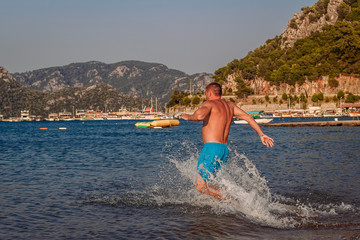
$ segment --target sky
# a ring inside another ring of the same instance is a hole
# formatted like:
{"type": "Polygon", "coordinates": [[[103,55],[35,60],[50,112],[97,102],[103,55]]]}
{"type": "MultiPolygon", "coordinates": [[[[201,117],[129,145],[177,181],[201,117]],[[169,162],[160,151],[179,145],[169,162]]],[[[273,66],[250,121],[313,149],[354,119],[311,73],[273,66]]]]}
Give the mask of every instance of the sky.
{"type": "Polygon", "coordinates": [[[318,0],[0,0],[1,7],[0,22],[0,65],[6,68],[10,73],[30,71],[42,68],[65,65],[76,62],[99,61],[106,63],[114,63],[127,60],[136,60],[163,64],[170,68],[179,70],[189,74],[205,72],[212,73],[235,59],[240,59],[246,56],[248,52],[264,44],[266,40],[281,34],[294,14],[301,11],[303,6],[312,6],[318,0]]]}

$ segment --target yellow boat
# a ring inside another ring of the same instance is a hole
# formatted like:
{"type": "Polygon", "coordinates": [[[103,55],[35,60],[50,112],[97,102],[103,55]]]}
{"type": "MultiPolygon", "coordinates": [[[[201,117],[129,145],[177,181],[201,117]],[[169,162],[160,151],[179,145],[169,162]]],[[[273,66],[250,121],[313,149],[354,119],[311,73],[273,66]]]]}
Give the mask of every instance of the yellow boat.
{"type": "Polygon", "coordinates": [[[177,126],[181,123],[180,122],[179,120],[169,120],[172,126],[177,126]]]}
{"type": "Polygon", "coordinates": [[[151,128],[150,122],[138,122],[134,125],[138,128],[151,128]]]}
{"type": "Polygon", "coordinates": [[[177,126],[180,124],[179,120],[154,120],[156,121],[148,122],[139,122],[134,125],[138,128],[164,128],[168,127],[177,126]]]}
{"type": "Polygon", "coordinates": [[[151,122],[151,126],[156,127],[167,127],[178,126],[180,124],[179,120],[158,120],[151,122]]]}

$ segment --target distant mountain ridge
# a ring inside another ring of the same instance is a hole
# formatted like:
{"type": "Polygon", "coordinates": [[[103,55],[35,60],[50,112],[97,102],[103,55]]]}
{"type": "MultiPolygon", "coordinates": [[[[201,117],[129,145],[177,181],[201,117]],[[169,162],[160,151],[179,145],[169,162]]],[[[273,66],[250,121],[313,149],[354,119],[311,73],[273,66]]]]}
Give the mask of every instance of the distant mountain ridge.
{"type": "Polygon", "coordinates": [[[144,98],[157,97],[161,103],[166,103],[170,98],[170,96],[175,88],[181,91],[186,90],[190,91],[190,81],[192,91],[203,91],[205,86],[212,81],[212,74],[204,73],[189,75],[178,70],[170,69],[163,64],[138,61],[124,61],[116,63],[108,64],[101,62],[91,61],[82,63],[74,63],[67,65],[47,68],[21,73],[16,73],[12,74],[16,81],[30,88],[46,92],[50,92],[57,91],[66,87],[84,87],[96,84],[109,84],[124,94],[144,98]]]}
{"type": "Polygon", "coordinates": [[[15,80],[11,74],[4,68],[0,66],[0,114],[6,117],[20,117],[20,110],[29,110],[31,115],[40,115],[44,117],[53,112],[57,113],[65,111],[69,111],[71,112],[75,109],[89,109],[106,111],[118,111],[119,108],[125,107],[130,110],[134,109],[141,110],[146,106],[150,106],[150,99],[139,98],[122,94],[119,91],[109,84],[96,84],[85,87],[65,87],[59,90],[52,92],[44,92],[27,88],[15,80]]]}

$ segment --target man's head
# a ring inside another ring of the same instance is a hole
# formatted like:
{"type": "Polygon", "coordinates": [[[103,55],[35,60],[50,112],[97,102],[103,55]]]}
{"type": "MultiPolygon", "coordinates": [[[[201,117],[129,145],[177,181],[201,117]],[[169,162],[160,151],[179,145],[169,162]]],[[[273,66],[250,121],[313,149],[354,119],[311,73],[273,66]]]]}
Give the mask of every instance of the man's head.
{"type": "Polygon", "coordinates": [[[205,93],[206,95],[207,100],[210,96],[217,98],[221,98],[222,94],[222,89],[220,84],[213,82],[208,85],[207,85],[205,93]]]}

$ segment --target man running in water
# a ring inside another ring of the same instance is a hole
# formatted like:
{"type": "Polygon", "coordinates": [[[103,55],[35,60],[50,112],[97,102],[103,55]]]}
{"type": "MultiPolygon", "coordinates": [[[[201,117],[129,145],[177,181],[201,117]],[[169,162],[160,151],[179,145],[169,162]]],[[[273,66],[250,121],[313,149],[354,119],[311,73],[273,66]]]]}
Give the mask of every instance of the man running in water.
{"type": "Polygon", "coordinates": [[[226,163],[228,152],[228,136],[232,120],[234,116],[240,119],[246,120],[259,136],[262,143],[268,147],[272,147],[274,140],[263,133],[260,127],[251,116],[242,110],[230,101],[225,101],[221,99],[222,91],[221,86],[217,83],[212,82],[208,85],[205,92],[206,96],[206,102],[203,103],[202,107],[196,110],[192,115],[186,114],[182,115],[180,119],[194,121],[203,121],[202,135],[204,146],[199,157],[197,170],[199,174],[198,174],[196,187],[199,192],[212,196],[218,199],[222,199],[222,195],[217,187],[208,183],[211,177],[215,177],[222,165],[226,163]]]}

